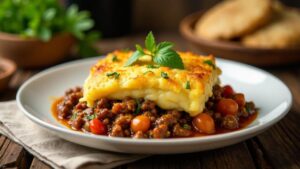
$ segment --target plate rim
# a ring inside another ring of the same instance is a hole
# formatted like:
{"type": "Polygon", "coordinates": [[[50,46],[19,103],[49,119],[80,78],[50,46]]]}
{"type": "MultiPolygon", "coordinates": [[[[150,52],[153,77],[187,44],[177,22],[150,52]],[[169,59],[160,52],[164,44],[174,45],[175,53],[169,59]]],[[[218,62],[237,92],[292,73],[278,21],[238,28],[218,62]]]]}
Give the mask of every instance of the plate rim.
{"type": "Polygon", "coordinates": [[[21,98],[22,94],[28,85],[32,82],[47,74],[63,69],[87,62],[96,61],[104,56],[97,56],[99,57],[85,59],[81,59],[64,63],[51,67],[40,72],[30,78],[24,82],[18,90],[16,97],[17,105],[23,114],[33,122],[42,127],[56,132],[60,132],[64,134],[68,134],[76,137],[93,139],[117,143],[136,144],[176,144],[199,143],[204,143],[218,141],[250,135],[254,133],[261,132],[267,129],[276,123],[284,117],[289,111],[292,105],[293,96],[289,88],[278,78],[270,73],[266,71],[250,65],[238,62],[220,58],[216,58],[217,62],[219,61],[227,63],[236,64],[246,67],[265,74],[273,78],[277,81],[284,87],[287,92],[288,96],[287,102],[288,104],[285,110],[277,116],[265,123],[260,125],[256,125],[249,128],[245,128],[240,130],[222,134],[212,135],[201,137],[178,138],[172,139],[137,139],[117,137],[111,137],[99,135],[94,135],[71,130],[66,128],[60,127],[46,122],[38,118],[33,115],[23,106],[21,102],[21,98]]]}

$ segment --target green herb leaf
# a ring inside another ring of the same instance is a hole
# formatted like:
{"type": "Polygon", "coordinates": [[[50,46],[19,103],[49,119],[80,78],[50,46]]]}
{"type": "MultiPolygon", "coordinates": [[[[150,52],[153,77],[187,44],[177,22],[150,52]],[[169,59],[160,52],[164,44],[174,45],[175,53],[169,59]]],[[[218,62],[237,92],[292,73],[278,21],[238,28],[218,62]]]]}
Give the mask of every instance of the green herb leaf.
{"type": "Polygon", "coordinates": [[[127,61],[124,66],[129,66],[133,64],[135,62],[142,56],[144,55],[140,52],[139,51],[135,51],[132,55],[127,61]]]}
{"type": "Polygon", "coordinates": [[[76,38],[76,56],[84,57],[87,56],[94,56],[98,55],[93,45],[95,41],[89,41],[90,37],[88,37],[90,32],[88,31],[93,27],[94,23],[90,16],[90,13],[87,11],[80,11],[77,6],[78,5],[73,4],[66,8],[57,0],[0,0],[0,32],[4,32],[21,36],[23,38],[36,38],[46,42],[52,39],[56,35],[63,34],[67,34],[72,36],[76,38]]]}
{"type": "Polygon", "coordinates": [[[50,29],[46,27],[42,27],[39,33],[39,37],[44,41],[49,41],[52,35],[52,33],[50,29]]]}
{"type": "Polygon", "coordinates": [[[152,33],[153,32],[149,32],[145,40],[145,44],[146,48],[150,53],[145,54],[141,46],[140,45],[136,45],[136,52],[130,57],[125,65],[126,66],[127,66],[131,65],[137,61],[139,57],[146,55],[151,56],[153,62],[159,65],[169,67],[171,68],[184,69],[184,66],[182,60],[178,54],[178,53],[171,49],[174,46],[173,43],[167,42],[162,42],[160,43],[156,46],[155,38],[154,37],[152,33]]]}
{"type": "Polygon", "coordinates": [[[106,76],[111,77],[111,76],[115,78],[116,79],[118,79],[120,75],[118,72],[109,72],[111,73],[106,73],[106,76]]]}
{"type": "Polygon", "coordinates": [[[173,50],[169,49],[165,49],[163,48],[162,50],[158,49],[157,53],[154,58],[154,62],[159,64],[160,65],[169,67],[174,68],[180,69],[184,69],[184,66],[182,60],[178,54],[173,50]]]}
{"type": "Polygon", "coordinates": [[[190,82],[191,81],[187,81],[185,85],[186,90],[187,89],[191,89],[190,82]]]}
{"type": "Polygon", "coordinates": [[[139,114],[141,110],[141,100],[139,99],[134,100],[136,101],[137,106],[135,111],[134,114],[139,114]]]}
{"type": "Polygon", "coordinates": [[[93,45],[100,37],[101,36],[99,32],[97,32],[93,31],[88,33],[82,38],[84,39],[79,40],[77,45],[78,51],[77,51],[80,56],[84,57],[88,57],[100,55],[98,51],[93,45]]]}
{"type": "Polygon", "coordinates": [[[156,46],[155,39],[153,35],[152,31],[150,31],[147,36],[145,40],[145,45],[146,49],[148,49],[152,54],[155,50],[156,46]]]}
{"type": "Polygon", "coordinates": [[[50,8],[46,10],[44,14],[44,18],[46,21],[50,21],[51,20],[55,17],[56,13],[56,9],[54,8],[50,8]]]}
{"type": "Polygon", "coordinates": [[[157,49],[162,50],[162,49],[166,50],[170,49],[175,45],[173,43],[164,41],[165,42],[161,42],[157,45],[157,49]]]}
{"type": "Polygon", "coordinates": [[[202,63],[208,64],[206,65],[209,65],[215,69],[215,67],[214,63],[210,60],[206,60],[202,63]]]}
{"type": "Polygon", "coordinates": [[[137,51],[138,51],[142,54],[144,54],[144,50],[143,49],[140,45],[136,44],[136,47],[137,51]]]}
{"type": "Polygon", "coordinates": [[[187,130],[191,130],[191,126],[187,124],[185,124],[184,123],[183,128],[187,130]]]}
{"type": "Polygon", "coordinates": [[[169,77],[167,73],[163,72],[161,72],[161,77],[165,79],[169,79],[169,77]]]}
{"type": "Polygon", "coordinates": [[[113,62],[117,62],[118,60],[117,56],[115,55],[113,55],[112,60],[113,62]]]}
{"type": "Polygon", "coordinates": [[[147,65],[147,68],[152,69],[156,69],[160,67],[157,65],[147,65]]]}
{"type": "Polygon", "coordinates": [[[85,19],[87,20],[82,20],[82,21],[77,23],[77,24],[74,25],[76,30],[82,31],[87,30],[93,27],[94,26],[94,22],[91,20],[89,20],[85,19]]]}
{"type": "Polygon", "coordinates": [[[90,115],[88,115],[87,118],[88,120],[92,120],[97,116],[94,114],[90,115]]]}
{"type": "Polygon", "coordinates": [[[247,112],[251,114],[252,113],[251,106],[248,101],[245,105],[245,108],[247,112]]]}
{"type": "Polygon", "coordinates": [[[78,113],[74,112],[71,117],[71,120],[75,120],[77,118],[77,114],[78,113]]]}

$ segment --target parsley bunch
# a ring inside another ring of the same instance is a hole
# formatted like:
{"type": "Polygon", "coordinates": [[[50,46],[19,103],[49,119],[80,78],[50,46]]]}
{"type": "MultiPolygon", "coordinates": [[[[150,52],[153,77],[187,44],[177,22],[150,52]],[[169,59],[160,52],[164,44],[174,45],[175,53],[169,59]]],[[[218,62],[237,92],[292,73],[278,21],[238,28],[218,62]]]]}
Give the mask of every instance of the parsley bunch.
{"type": "Polygon", "coordinates": [[[49,41],[52,37],[59,33],[67,32],[73,35],[79,41],[78,46],[78,53],[83,56],[93,56],[97,55],[97,52],[93,46],[94,42],[99,39],[99,32],[86,32],[94,26],[94,23],[90,16],[89,12],[85,11],[79,11],[77,5],[72,5],[66,9],[61,6],[57,0],[0,0],[0,31],[3,32],[20,35],[21,37],[28,38],[37,38],[45,42],[49,41]]]}
{"type": "Polygon", "coordinates": [[[144,51],[141,45],[136,44],[136,50],[128,60],[125,65],[125,66],[129,66],[133,64],[141,57],[146,55],[151,56],[153,62],[159,65],[169,67],[171,68],[184,69],[184,65],[178,53],[171,48],[175,45],[173,43],[169,42],[161,42],[157,44],[156,44],[154,36],[153,36],[152,32],[149,32],[145,40],[145,47],[148,51],[144,51]]]}

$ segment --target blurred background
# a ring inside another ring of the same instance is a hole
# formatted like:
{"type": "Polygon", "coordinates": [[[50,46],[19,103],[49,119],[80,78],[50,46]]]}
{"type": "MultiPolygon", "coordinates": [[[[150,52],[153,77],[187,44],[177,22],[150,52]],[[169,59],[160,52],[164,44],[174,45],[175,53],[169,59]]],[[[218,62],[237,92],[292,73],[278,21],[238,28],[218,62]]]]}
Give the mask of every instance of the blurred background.
{"type": "MultiPolygon", "coordinates": [[[[137,33],[140,32],[147,32],[151,30],[155,32],[168,31],[177,31],[180,21],[188,14],[201,10],[206,10],[222,0],[149,0],[124,0],[120,1],[116,0],[99,0],[95,1],[89,0],[72,0],[62,1],[65,5],[69,5],[75,3],[79,5],[80,9],[90,11],[92,17],[95,21],[95,29],[101,31],[103,38],[116,37],[124,35],[137,33]]],[[[300,7],[300,1],[296,0],[282,0],[283,3],[289,6],[300,7]]]]}

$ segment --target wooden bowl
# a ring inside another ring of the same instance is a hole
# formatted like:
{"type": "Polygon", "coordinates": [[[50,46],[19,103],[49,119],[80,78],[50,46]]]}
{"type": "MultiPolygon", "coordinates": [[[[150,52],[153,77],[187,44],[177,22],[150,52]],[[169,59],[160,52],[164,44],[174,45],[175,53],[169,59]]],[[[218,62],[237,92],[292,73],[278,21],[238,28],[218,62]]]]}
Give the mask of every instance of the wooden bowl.
{"type": "Polygon", "coordinates": [[[18,67],[25,68],[32,68],[43,67],[51,65],[57,63],[65,57],[69,53],[71,48],[75,42],[75,39],[69,34],[65,33],[56,35],[48,42],[44,42],[38,39],[32,38],[23,38],[17,35],[10,34],[4,33],[0,33],[0,56],[13,60],[17,65],[18,67]]]}
{"type": "Polygon", "coordinates": [[[9,82],[13,74],[15,73],[16,69],[16,64],[12,61],[8,59],[2,58],[0,58],[0,91],[1,91],[7,88],[9,84],[9,82]]]}
{"type": "Polygon", "coordinates": [[[199,50],[208,54],[212,54],[218,57],[234,60],[260,66],[268,66],[295,63],[300,61],[300,48],[290,49],[276,49],[256,48],[252,48],[244,46],[238,42],[224,41],[217,41],[209,40],[202,38],[198,36],[194,33],[194,26],[197,21],[201,16],[204,12],[199,12],[190,15],[186,17],[181,21],[180,26],[180,31],[183,37],[196,46],[199,50]]]}

